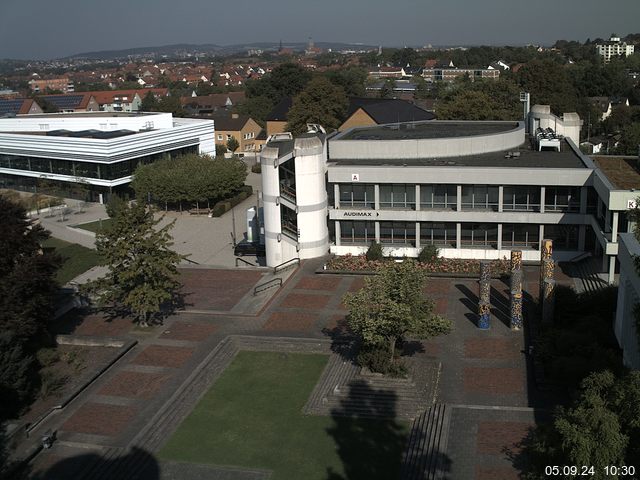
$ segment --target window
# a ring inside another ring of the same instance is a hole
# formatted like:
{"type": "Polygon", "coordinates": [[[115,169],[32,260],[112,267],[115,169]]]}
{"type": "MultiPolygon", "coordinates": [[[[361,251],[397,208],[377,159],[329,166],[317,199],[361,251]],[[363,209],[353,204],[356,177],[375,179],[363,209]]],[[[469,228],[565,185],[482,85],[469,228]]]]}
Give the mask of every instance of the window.
{"type": "Polygon", "coordinates": [[[503,211],[539,211],[540,207],[540,187],[532,186],[505,186],[503,190],[503,211]]]}
{"type": "Polygon", "coordinates": [[[461,240],[462,247],[486,247],[497,248],[497,224],[480,224],[462,223],[461,240]]]}
{"type": "Polygon", "coordinates": [[[462,185],[462,210],[491,210],[498,211],[499,190],[498,186],[474,185],[462,185]]]}
{"type": "Polygon", "coordinates": [[[399,184],[395,184],[391,185],[380,185],[380,208],[390,208],[415,209],[415,185],[399,184]]]}
{"type": "Polygon", "coordinates": [[[374,196],[374,185],[368,184],[339,184],[340,196],[340,207],[356,207],[373,208],[375,207],[374,196]]]}
{"type": "Polygon", "coordinates": [[[221,141],[223,140],[223,136],[222,134],[218,134],[217,137],[218,140],[221,141]]]}
{"type": "Polygon", "coordinates": [[[299,232],[297,224],[297,214],[292,210],[281,204],[281,223],[282,232],[291,238],[297,240],[299,236],[299,232]]]}
{"type": "Polygon", "coordinates": [[[430,244],[440,246],[455,248],[456,244],[457,229],[455,223],[434,223],[422,222],[420,225],[420,239],[421,245],[425,245],[430,244]]]}
{"type": "Polygon", "coordinates": [[[580,206],[580,189],[577,187],[547,187],[545,190],[545,211],[554,212],[579,212],[580,206]]]}
{"type": "Polygon", "coordinates": [[[380,222],[380,242],[383,244],[388,244],[410,246],[415,246],[415,222],[380,222]]]}
{"type": "Polygon", "coordinates": [[[556,250],[578,250],[578,225],[544,225],[544,237],[553,240],[553,248],[556,250]]]}
{"type": "Polygon", "coordinates": [[[506,248],[524,248],[539,249],[539,225],[523,224],[503,224],[502,231],[502,246],[506,248]]]}
{"type": "Polygon", "coordinates": [[[233,135],[228,134],[226,135],[227,141],[231,140],[232,136],[233,135]]]}
{"type": "Polygon", "coordinates": [[[438,209],[455,210],[457,206],[457,185],[420,185],[420,209],[438,209]]]}
{"type": "Polygon", "coordinates": [[[375,226],[374,222],[354,221],[340,221],[340,239],[342,244],[349,245],[367,245],[374,241],[375,241],[375,226]]]}

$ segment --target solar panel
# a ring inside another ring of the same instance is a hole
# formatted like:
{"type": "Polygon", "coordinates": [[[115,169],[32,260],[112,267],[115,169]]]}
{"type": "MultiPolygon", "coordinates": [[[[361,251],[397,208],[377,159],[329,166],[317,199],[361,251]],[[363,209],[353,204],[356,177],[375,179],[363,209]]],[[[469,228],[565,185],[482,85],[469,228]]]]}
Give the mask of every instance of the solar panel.
{"type": "Polygon", "coordinates": [[[25,100],[19,99],[20,100],[12,99],[0,99],[0,115],[11,113],[18,114],[21,107],[24,101],[25,100]]]}
{"type": "Polygon", "coordinates": [[[69,109],[78,107],[82,101],[84,95],[67,95],[63,96],[57,96],[45,97],[49,102],[53,104],[60,109],[69,109]]]}

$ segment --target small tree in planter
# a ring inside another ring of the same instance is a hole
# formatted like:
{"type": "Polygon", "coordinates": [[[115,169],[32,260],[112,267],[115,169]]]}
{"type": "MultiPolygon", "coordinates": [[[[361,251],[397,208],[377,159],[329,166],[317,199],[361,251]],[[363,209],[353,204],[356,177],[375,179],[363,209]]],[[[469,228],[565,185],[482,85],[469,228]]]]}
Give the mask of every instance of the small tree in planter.
{"type": "Polygon", "coordinates": [[[382,245],[377,242],[372,242],[369,248],[366,253],[366,259],[369,261],[380,261],[384,259],[382,245]]]}
{"type": "Polygon", "coordinates": [[[226,146],[229,152],[230,152],[235,155],[235,151],[240,147],[238,140],[233,136],[231,136],[227,142],[226,146]]]}
{"type": "Polygon", "coordinates": [[[449,332],[452,328],[451,322],[433,313],[434,305],[432,301],[424,298],[423,287],[426,280],[426,274],[415,262],[407,260],[401,263],[390,263],[381,268],[378,275],[367,277],[363,288],[359,292],[346,294],[343,301],[349,310],[348,323],[351,330],[361,338],[362,346],[358,359],[359,363],[381,373],[398,372],[398,365],[395,361],[396,344],[407,336],[424,339],[449,332]]]}

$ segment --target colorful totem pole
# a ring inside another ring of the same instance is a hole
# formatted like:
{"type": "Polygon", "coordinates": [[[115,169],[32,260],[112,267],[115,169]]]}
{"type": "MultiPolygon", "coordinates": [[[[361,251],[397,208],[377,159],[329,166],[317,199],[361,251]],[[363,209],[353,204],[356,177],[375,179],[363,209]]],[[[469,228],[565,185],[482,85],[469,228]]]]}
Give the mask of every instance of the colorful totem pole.
{"type": "Polygon", "coordinates": [[[543,239],[541,245],[541,257],[540,280],[540,285],[539,296],[542,313],[542,319],[544,323],[549,323],[553,322],[555,302],[555,287],[554,272],[555,264],[552,258],[552,240],[548,239],[543,239]]]}
{"type": "Polygon", "coordinates": [[[510,326],[512,330],[518,330],[522,328],[523,323],[522,298],[523,300],[522,287],[523,280],[522,261],[522,251],[518,250],[513,250],[511,253],[511,259],[510,263],[511,275],[510,302],[510,326]]]}
{"type": "Polygon", "coordinates": [[[490,300],[491,278],[491,263],[487,261],[481,261],[480,266],[479,296],[478,315],[479,315],[478,322],[478,328],[483,329],[490,329],[490,300]]]}

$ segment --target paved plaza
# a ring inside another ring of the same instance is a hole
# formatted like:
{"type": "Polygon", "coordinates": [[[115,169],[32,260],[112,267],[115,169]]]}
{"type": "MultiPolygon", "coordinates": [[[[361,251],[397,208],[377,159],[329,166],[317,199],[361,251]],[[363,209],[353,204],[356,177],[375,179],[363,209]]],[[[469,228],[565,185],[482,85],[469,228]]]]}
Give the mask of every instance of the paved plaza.
{"type": "MultiPolygon", "coordinates": [[[[97,460],[105,464],[129,457],[146,466],[141,478],[183,478],[175,472],[193,472],[193,478],[267,478],[268,472],[218,468],[194,465],[181,469],[157,459],[155,453],[233,356],[228,341],[234,337],[235,348],[278,349],[331,352],[336,341],[349,339],[342,296],[363,286],[363,276],[319,274],[315,271],[323,264],[321,259],[305,262],[285,278],[284,285],[265,294],[259,310],[243,311],[254,288],[268,274],[263,270],[194,268],[183,271],[184,291],[187,295],[185,310],[167,318],[163,325],[144,330],[134,327],[128,319],[105,320],[101,315],[71,314],[61,320],[57,327],[61,333],[82,336],[135,338],[138,344],[63,410],[52,416],[44,427],[58,430],[55,447],[38,454],[31,468],[42,478],[69,478],[70,472],[88,471],[97,460]],[[172,402],[182,405],[170,415],[163,413],[172,402]]],[[[434,300],[437,312],[453,320],[456,328],[448,335],[412,345],[412,358],[438,374],[428,378],[429,388],[425,404],[435,401],[451,406],[447,434],[446,461],[447,479],[509,479],[518,477],[512,462],[518,458],[519,445],[535,422],[547,414],[548,401],[533,386],[524,331],[512,332],[507,325],[507,283],[498,279],[492,282],[492,323],[490,331],[477,330],[475,323],[478,285],[474,279],[432,278],[425,287],[425,294],[434,300]]],[[[536,270],[526,271],[525,283],[535,298],[536,270]]]]}

